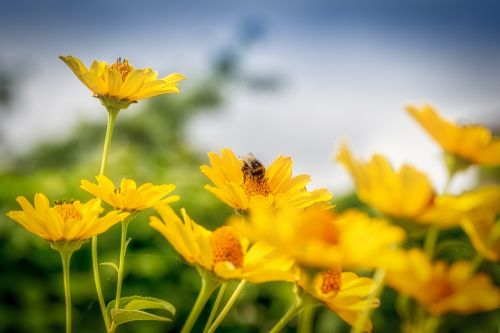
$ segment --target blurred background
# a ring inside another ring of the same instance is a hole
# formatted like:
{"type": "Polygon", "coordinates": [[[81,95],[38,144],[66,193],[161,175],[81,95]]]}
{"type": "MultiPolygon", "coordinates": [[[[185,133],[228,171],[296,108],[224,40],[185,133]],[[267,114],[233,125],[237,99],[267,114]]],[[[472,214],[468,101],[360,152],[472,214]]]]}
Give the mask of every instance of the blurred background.
{"type": "MultiPolygon", "coordinates": [[[[90,199],[79,190],[80,178],[91,179],[98,172],[107,113],[57,56],[72,54],[88,65],[95,59],[113,62],[119,57],[128,58],[135,67],[153,67],[162,75],[177,71],[189,77],[180,84],[181,93],[141,102],[120,113],[111,152],[109,174],[116,182],[122,177],[136,178],[139,182],[175,183],[183,200],[176,207],[186,207],[198,222],[210,228],[222,224],[231,211],[202,189],[207,180],[199,173],[199,165],[207,163],[206,152],[228,147],[240,154],[251,152],[267,165],[279,154],[293,156],[295,172],[311,174],[313,187],[327,187],[333,192],[339,209],[355,204],[348,175],[331,159],[341,141],[347,140],[355,153],[367,158],[374,152],[385,153],[396,166],[406,161],[429,173],[437,188],[444,184],[445,173],[438,148],[403,110],[406,103],[433,103],[444,116],[462,122],[482,123],[493,129],[500,129],[500,3],[493,1],[360,1],[194,1],[42,1],[0,1],[0,217],[0,323],[0,332],[62,332],[64,307],[59,258],[44,241],[39,240],[5,217],[5,211],[16,209],[15,196],[24,195],[31,199],[36,191],[46,193],[50,199],[90,199]]],[[[128,255],[124,294],[157,296],[171,301],[178,309],[174,324],[138,323],[119,328],[123,332],[177,332],[193,303],[199,287],[198,275],[176,256],[161,236],[147,226],[148,211],[130,226],[132,241],[128,255]]],[[[290,299],[290,286],[268,285],[248,288],[219,331],[264,332],[284,313],[290,299]]],[[[102,325],[90,270],[90,250],[88,245],[73,257],[74,333],[101,331],[102,325]]],[[[394,296],[389,289],[383,297],[387,300],[375,316],[375,332],[397,332],[399,325],[391,303],[394,296]]],[[[447,328],[449,332],[489,332],[490,313],[469,318],[453,318],[447,328]],[[475,331],[470,324],[479,319],[487,324],[475,331]]],[[[101,261],[116,260],[118,254],[119,226],[100,238],[101,261]]],[[[343,331],[347,329],[333,314],[323,310],[316,317],[318,332],[343,331]]],[[[462,175],[454,185],[455,191],[473,185],[479,177],[495,175],[489,170],[480,174],[472,171],[462,175]]],[[[102,269],[107,299],[111,299],[115,280],[112,270],[102,269]]]]}

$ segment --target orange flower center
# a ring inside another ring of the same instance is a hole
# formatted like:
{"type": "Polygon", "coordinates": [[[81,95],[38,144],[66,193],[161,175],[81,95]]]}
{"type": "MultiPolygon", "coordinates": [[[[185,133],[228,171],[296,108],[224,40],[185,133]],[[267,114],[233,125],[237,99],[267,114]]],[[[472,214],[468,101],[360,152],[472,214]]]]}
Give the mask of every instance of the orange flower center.
{"type": "Polygon", "coordinates": [[[219,262],[229,262],[236,267],[242,267],[244,255],[242,246],[239,238],[232,227],[228,226],[223,226],[213,231],[210,237],[210,244],[212,252],[213,260],[214,265],[219,262]]]}
{"type": "Polygon", "coordinates": [[[338,265],[328,270],[321,272],[322,276],[322,280],[321,291],[326,294],[334,292],[335,294],[340,290],[341,286],[341,275],[342,271],[340,265],[338,265]]]}
{"type": "Polygon", "coordinates": [[[66,222],[70,220],[78,220],[82,219],[83,215],[82,214],[73,204],[69,203],[56,203],[55,207],[54,207],[65,223],[66,222]]]}
{"type": "Polygon", "coordinates": [[[451,284],[447,281],[442,279],[438,279],[431,282],[431,284],[429,287],[428,291],[429,295],[432,299],[433,303],[441,300],[453,294],[454,290],[451,284]]]}
{"type": "Polygon", "coordinates": [[[258,179],[246,178],[243,187],[246,194],[251,197],[252,196],[260,195],[265,196],[269,195],[271,192],[270,188],[267,182],[267,179],[258,179]]]}
{"type": "Polygon", "coordinates": [[[111,69],[119,71],[121,75],[122,79],[122,81],[125,81],[126,78],[130,72],[131,72],[132,68],[129,64],[128,59],[121,60],[123,59],[120,58],[119,57],[115,63],[111,65],[111,69]]]}

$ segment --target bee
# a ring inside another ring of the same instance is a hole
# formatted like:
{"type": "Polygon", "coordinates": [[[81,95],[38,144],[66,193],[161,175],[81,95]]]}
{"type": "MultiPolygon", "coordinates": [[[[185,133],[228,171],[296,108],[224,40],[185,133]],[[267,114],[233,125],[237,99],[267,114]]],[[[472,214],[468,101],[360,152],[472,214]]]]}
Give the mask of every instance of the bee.
{"type": "Polygon", "coordinates": [[[261,162],[251,153],[248,153],[240,157],[240,159],[243,163],[241,169],[243,173],[245,182],[248,179],[252,179],[255,181],[260,182],[265,181],[265,168],[261,162]]]}

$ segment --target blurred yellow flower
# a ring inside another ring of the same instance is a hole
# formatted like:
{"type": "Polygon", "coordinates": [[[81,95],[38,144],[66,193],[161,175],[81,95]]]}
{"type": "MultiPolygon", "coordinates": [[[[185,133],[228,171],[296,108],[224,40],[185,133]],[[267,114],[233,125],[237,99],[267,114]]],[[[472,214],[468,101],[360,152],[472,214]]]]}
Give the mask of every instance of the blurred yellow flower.
{"type": "MultiPolygon", "coordinates": [[[[311,280],[307,274],[301,271],[299,274],[300,277],[297,283],[306,293],[322,303],[329,309],[334,312],[351,326],[355,326],[358,315],[367,309],[378,307],[381,302],[376,298],[367,297],[374,291],[375,283],[372,279],[364,277],[359,277],[354,273],[341,271],[340,265],[337,265],[332,268],[316,274],[311,280]]],[[[368,332],[372,330],[372,323],[368,319],[361,331],[368,332]]]]}
{"type": "Polygon", "coordinates": [[[102,103],[106,106],[116,107],[119,109],[125,109],[131,104],[139,100],[148,98],[162,94],[173,93],[179,93],[177,83],[185,78],[183,74],[174,73],[162,78],[158,79],[158,73],[150,68],[138,69],[134,68],[126,59],[122,61],[120,58],[114,64],[110,65],[106,62],[102,61],[94,61],[89,69],[77,58],[70,56],[60,56],[60,59],[69,67],[85,86],[91,90],[95,96],[101,99],[102,103]]]}
{"type": "Polygon", "coordinates": [[[159,204],[154,207],[159,214],[160,218],[154,216],[150,217],[150,225],[164,236],[175,250],[189,263],[210,271],[223,280],[238,279],[244,279],[253,283],[261,283],[271,281],[295,281],[295,273],[293,268],[294,262],[290,259],[277,253],[271,246],[261,243],[256,243],[249,247],[249,241],[238,234],[235,229],[229,226],[220,227],[212,232],[195,223],[188,215],[185,210],[181,209],[182,221],[169,205],[159,204]]]}
{"type": "Polygon", "coordinates": [[[498,262],[500,259],[500,222],[495,222],[495,216],[490,216],[479,219],[466,218],[462,220],[461,225],[463,229],[469,237],[470,240],[476,251],[489,260],[498,262]]]}
{"type": "Polygon", "coordinates": [[[484,127],[477,125],[458,125],[441,118],[432,106],[426,104],[420,108],[410,105],[406,109],[414,118],[442,148],[446,152],[469,162],[482,165],[500,165],[500,139],[492,137],[490,130],[484,127]]]}
{"type": "Polygon", "coordinates": [[[427,210],[417,217],[419,223],[436,224],[443,228],[455,227],[459,225],[462,221],[467,220],[473,221],[494,218],[500,211],[500,186],[486,186],[465,192],[459,195],[444,195],[436,197],[432,206],[427,210]]]}
{"type": "Polygon", "coordinates": [[[22,209],[21,211],[11,211],[7,213],[7,216],[19,223],[27,230],[32,233],[51,242],[63,242],[84,241],[104,232],[114,224],[123,220],[129,213],[119,213],[115,211],[109,213],[102,217],[98,215],[103,211],[98,200],[94,199],[84,203],[78,201],[74,201],[69,203],[61,202],[55,203],[51,208],[48,198],[40,193],[36,193],[34,199],[34,206],[23,196],[18,197],[17,200],[22,209]]]}
{"type": "Polygon", "coordinates": [[[414,218],[420,214],[432,204],[435,197],[435,192],[427,176],[410,165],[404,165],[397,171],[395,171],[385,157],[375,154],[369,162],[364,163],[356,159],[351,153],[348,147],[344,143],[341,147],[336,157],[339,162],[344,166],[351,175],[355,183],[357,193],[360,199],[374,208],[387,215],[398,218],[414,218]]]}
{"type": "Polygon", "coordinates": [[[239,210],[247,210],[255,197],[266,197],[269,204],[290,203],[299,208],[304,208],[318,202],[328,202],[333,196],[325,189],[319,189],[312,191],[307,191],[306,186],[310,181],[310,176],[305,174],[292,177],[292,158],[279,156],[266,169],[253,155],[249,154],[239,159],[230,149],[224,148],[220,156],[213,152],[209,152],[210,166],[205,165],[201,166],[201,172],[211,180],[215,186],[206,185],[205,188],[229,206],[239,210]]]}
{"type": "Polygon", "coordinates": [[[175,189],[175,185],[171,184],[159,185],[154,185],[150,183],[143,184],[137,187],[135,180],[123,178],[118,189],[110,179],[103,175],[96,176],[97,184],[92,183],[86,180],[81,180],[81,188],[86,191],[94,195],[110,205],[115,209],[128,212],[137,212],[151,207],[160,202],[168,204],[180,200],[178,195],[166,196],[175,189]]]}
{"type": "Polygon", "coordinates": [[[500,306],[500,289],[493,285],[490,277],[482,272],[471,275],[472,269],[471,263],[464,261],[458,261],[449,265],[442,261],[433,263],[421,250],[413,249],[407,252],[404,270],[387,271],[387,284],[401,293],[412,297],[432,315],[442,315],[451,312],[465,314],[494,310],[500,306]]]}
{"type": "Polygon", "coordinates": [[[267,207],[265,202],[256,201],[250,212],[250,217],[248,221],[233,219],[231,224],[238,228],[243,234],[253,240],[265,242],[273,246],[296,261],[298,265],[305,268],[326,269],[338,264],[350,269],[381,267],[390,264],[398,264],[393,262],[394,258],[391,253],[395,247],[405,239],[405,233],[403,229],[391,225],[383,220],[370,218],[363,213],[356,211],[348,211],[337,216],[330,210],[315,206],[299,211],[296,207],[284,206],[277,210],[272,210],[267,207]]]}

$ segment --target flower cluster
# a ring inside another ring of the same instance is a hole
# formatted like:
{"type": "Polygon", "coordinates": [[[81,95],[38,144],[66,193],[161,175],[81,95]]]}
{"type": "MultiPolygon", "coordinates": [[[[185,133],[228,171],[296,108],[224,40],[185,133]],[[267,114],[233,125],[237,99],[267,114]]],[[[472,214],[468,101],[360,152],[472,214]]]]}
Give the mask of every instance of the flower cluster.
{"type": "MultiPolygon", "coordinates": [[[[94,281],[106,331],[113,333],[119,325],[136,320],[172,321],[171,317],[145,311],[150,309],[163,310],[173,314],[175,310],[168,302],[151,297],[121,296],[127,245],[127,227],[136,215],[151,208],[155,211],[149,218],[149,223],[188,264],[196,268],[202,280],[200,293],[181,332],[191,332],[212,294],[218,289],[219,294],[205,325],[205,332],[214,332],[228,313],[247,283],[282,282],[289,285],[294,297],[291,307],[269,332],[279,332],[297,315],[302,326],[308,326],[313,310],[322,307],[335,313],[357,333],[373,331],[370,313],[380,305],[383,286],[387,285],[397,291],[403,330],[409,332],[436,332],[445,314],[454,313],[464,315],[500,308],[500,290],[486,272],[479,271],[482,259],[500,261],[500,228],[497,219],[500,212],[500,184],[477,187],[461,193],[436,190],[426,174],[408,163],[395,170],[386,157],[377,154],[366,162],[354,156],[346,143],[342,144],[335,158],[351,174],[360,204],[343,210],[336,209],[330,191],[324,188],[309,190],[310,176],[306,174],[294,175],[291,157],[278,156],[267,167],[252,154],[239,156],[228,148],[208,153],[208,163],[199,168],[211,183],[204,188],[228,206],[231,216],[212,231],[193,220],[182,207],[179,215],[171,204],[180,200],[173,184],[137,184],[134,179],[123,178],[117,186],[105,173],[114,123],[119,111],[140,100],[162,94],[180,92],[176,84],[185,77],[174,73],[160,79],[150,68],[136,69],[125,59],[111,65],[95,60],[89,70],[78,58],[67,56],[61,58],[107,109],[109,115],[100,173],[95,178],[96,182],[81,180],[81,189],[95,197],[84,203],[77,201],[56,201],[52,206],[44,194],[36,193],[33,206],[24,196],[17,199],[22,210],[8,212],[8,216],[30,232],[47,240],[62,255],[66,301],[66,333],[71,332],[71,312],[69,280],[70,255],[91,238],[94,281]],[[96,237],[121,222],[119,263],[105,263],[115,268],[117,275],[115,299],[107,304],[100,284],[96,237]],[[462,230],[477,253],[476,258],[446,258],[446,249],[440,248],[440,231],[450,229],[462,230]],[[237,281],[238,285],[222,310],[218,314],[218,306],[224,295],[227,283],[237,281]],[[105,215],[103,204],[110,208],[105,215]]],[[[500,165],[500,139],[493,138],[489,130],[480,126],[458,126],[441,118],[431,106],[418,107],[410,106],[407,110],[442,148],[450,179],[458,172],[475,165],[500,165]]]]}

